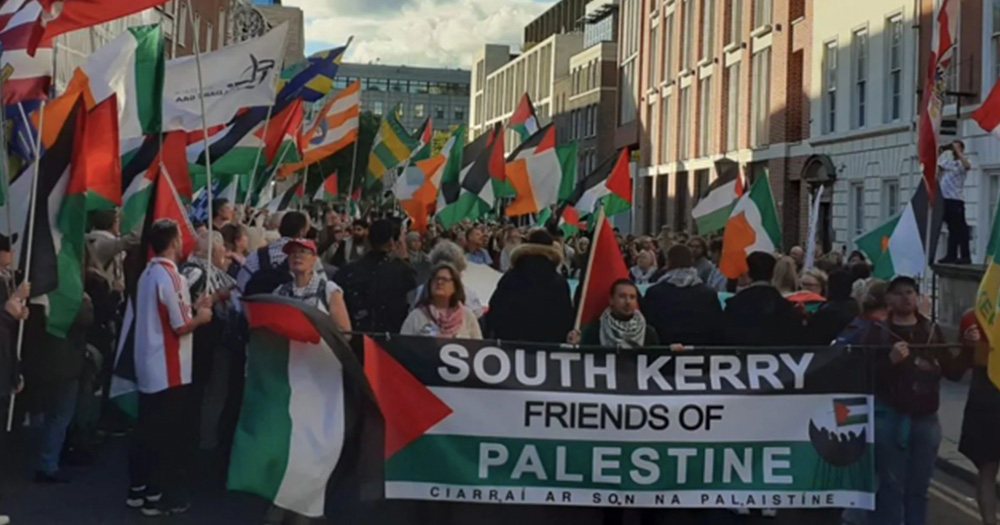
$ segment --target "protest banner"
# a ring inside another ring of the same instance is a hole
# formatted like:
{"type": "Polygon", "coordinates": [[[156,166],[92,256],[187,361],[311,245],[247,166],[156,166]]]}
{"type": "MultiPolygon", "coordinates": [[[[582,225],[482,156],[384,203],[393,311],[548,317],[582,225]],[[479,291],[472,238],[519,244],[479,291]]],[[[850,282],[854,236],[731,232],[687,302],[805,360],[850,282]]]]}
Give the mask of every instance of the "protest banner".
{"type": "Polygon", "coordinates": [[[673,508],[874,508],[872,368],[864,351],[846,348],[671,352],[664,349],[618,351],[611,349],[391,336],[365,340],[365,370],[385,419],[385,498],[397,499],[515,504],[673,508]]]}

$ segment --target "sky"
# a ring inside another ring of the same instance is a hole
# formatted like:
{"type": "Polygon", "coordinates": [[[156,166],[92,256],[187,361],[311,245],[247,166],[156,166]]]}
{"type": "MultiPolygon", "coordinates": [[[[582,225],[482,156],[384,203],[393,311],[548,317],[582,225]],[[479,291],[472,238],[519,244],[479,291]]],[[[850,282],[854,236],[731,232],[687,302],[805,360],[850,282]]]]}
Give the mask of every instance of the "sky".
{"type": "Polygon", "coordinates": [[[377,61],[382,64],[470,69],[474,54],[486,43],[511,44],[514,51],[520,50],[525,25],[552,5],[555,0],[283,0],[283,5],[302,8],[305,19],[306,54],[342,45],[353,34],[354,40],[345,59],[349,62],[367,63],[377,61]]]}

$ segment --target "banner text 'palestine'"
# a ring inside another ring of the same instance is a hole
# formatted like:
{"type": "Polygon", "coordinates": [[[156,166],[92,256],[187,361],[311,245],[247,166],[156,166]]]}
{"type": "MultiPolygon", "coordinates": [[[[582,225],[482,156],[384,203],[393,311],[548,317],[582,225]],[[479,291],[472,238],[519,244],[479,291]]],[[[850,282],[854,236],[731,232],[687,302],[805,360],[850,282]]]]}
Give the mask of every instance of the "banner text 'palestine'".
{"type": "Polygon", "coordinates": [[[385,481],[386,498],[397,499],[581,506],[803,508],[874,508],[873,417],[870,365],[864,353],[836,347],[819,352],[746,350],[738,353],[635,351],[617,353],[611,349],[574,349],[393,336],[390,340],[366,340],[364,367],[386,420],[385,481]]]}

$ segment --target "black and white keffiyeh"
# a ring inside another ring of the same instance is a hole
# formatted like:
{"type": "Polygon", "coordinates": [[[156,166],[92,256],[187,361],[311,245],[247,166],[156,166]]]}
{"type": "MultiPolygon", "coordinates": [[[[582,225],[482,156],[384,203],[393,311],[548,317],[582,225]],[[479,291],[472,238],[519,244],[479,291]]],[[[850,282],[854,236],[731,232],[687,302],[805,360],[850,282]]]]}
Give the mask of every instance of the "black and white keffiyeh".
{"type": "Polygon", "coordinates": [[[646,321],[641,312],[636,311],[629,320],[619,320],[613,316],[610,307],[604,311],[600,319],[600,342],[602,346],[611,346],[627,348],[637,348],[644,345],[646,331],[646,321]]]}

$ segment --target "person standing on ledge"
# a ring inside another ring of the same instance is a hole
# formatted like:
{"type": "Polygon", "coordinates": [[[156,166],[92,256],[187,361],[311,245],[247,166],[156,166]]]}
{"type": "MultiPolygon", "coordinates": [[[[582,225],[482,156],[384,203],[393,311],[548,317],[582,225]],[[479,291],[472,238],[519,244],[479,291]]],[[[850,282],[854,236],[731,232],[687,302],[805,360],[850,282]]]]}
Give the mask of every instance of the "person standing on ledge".
{"type": "Polygon", "coordinates": [[[938,158],[940,195],[944,200],[944,220],[948,227],[947,255],[938,263],[953,264],[971,264],[969,227],[965,216],[964,185],[966,177],[971,165],[964,153],[965,147],[963,141],[954,141],[951,145],[945,148],[938,158]]]}

